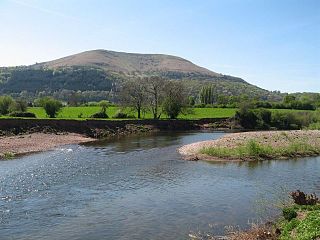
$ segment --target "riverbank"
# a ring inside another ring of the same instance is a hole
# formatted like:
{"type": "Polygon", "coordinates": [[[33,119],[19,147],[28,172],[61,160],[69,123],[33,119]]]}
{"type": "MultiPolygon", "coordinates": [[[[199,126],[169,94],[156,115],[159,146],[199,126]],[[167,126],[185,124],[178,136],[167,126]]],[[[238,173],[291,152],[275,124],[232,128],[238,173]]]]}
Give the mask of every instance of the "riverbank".
{"type": "Polygon", "coordinates": [[[246,132],[229,134],[219,139],[199,142],[186,145],[178,149],[178,151],[185,159],[190,160],[225,161],[246,161],[272,159],[283,159],[300,157],[315,156],[320,155],[320,130],[310,130],[308,131],[300,130],[294,131],[276,131],[254,132],[246,132]]]}
{"type": "Polygon", "coordinates": [[[282,216],[275,222],[266,224],[259,226],[253,226],[250,230],[243,232],[239,231],[230,234],[229,240],[243,239],[244,240],[254,240],[258,239],[263,240],[307,240],[320,239],[320,202],[316,194],[306,194],[298,190],[289,194],[293,200],[293,203],[285,206],[282,209],[282,216]]]}
{"type": "Polygon", "coordinates": [[[0,136],[8,133],[15,135],[23,133],[46,132],[65,132],[82,134],[94,138],[105,138],[115,136],[126,135],[134,133],[158,131],[179,131],[192,130],[209,129],[229,129],[231,124],[231,120],[227,118],[217,118],[194,120],[173,120],[169,119],[161,120],[156,119],[140,120],[135,119],[129,120],[78,120],[56,119],[24,119],[11,118],[7,119],[0,119],[0,136]]]}
{"type": "Polygon", "coordinates": [[[251,228],[245,231],[241,231],[238,227],[227,226],[226,231],[226,235],[219,237],[209,234],[190,234],[191,239],[198,240],[210,239],[215,240],[221,239],[228,240],[316,240],[320,239],[320,202],[316,194],[306,194],[298,190],[289,194],[294,202],[288,202],[281,208],[282,214],[273,222],[268,222],[264,224],[252,224],[251,228]]]}
{"type": "Polygon", "coordinates": [[[80,134],[72,133],[62,133],[58,134],[48,133],[31,133],[33,134],[28,134],[12,136],[8,136],[0,137],[0,159],[4,159],[13,157],[19,155],[30,153],[50,150],[55,148],[59,146],[70,144],[77,144],[87,142],[94,141],[95,139],[84,136],[80,134]]]}

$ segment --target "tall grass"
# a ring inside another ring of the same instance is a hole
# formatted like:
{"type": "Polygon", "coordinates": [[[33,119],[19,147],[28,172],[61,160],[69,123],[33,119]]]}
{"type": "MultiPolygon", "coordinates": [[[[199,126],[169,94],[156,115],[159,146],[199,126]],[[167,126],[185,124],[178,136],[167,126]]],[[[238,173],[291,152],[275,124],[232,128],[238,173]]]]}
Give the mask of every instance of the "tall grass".
{"type": "Polygon", "coordinates": [[[250,140],[243,144],[233,148],[221,147],[211,147],[203,148],[200,153],[215,157],[221,158],[244,159],[264,159],[285,158],[303,156],[310,156],[320,154],[320,146],[310,144],[302,140],[294,141],[290,142],[287,145],[274,147],[268,144],[261,144],[254,140],[250,140]]]}

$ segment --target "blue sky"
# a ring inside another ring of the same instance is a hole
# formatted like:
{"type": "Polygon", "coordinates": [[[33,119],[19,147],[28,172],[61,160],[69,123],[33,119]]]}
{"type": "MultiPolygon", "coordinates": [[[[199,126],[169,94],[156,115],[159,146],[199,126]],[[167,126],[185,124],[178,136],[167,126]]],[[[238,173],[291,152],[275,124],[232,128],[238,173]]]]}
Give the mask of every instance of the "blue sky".
{"type": "Polygon", "coordinates": [[[286,92],[308,91],[320,92],[320,0],[160,0],[0,0],[0,66],[25,65],[51,60],[68,55],[88,50],[97,49],[145,53],[164,53],[183,57],[199,65],[220,73],[241,77],[251,83],[269,90],[280,90],[286,92]]]}

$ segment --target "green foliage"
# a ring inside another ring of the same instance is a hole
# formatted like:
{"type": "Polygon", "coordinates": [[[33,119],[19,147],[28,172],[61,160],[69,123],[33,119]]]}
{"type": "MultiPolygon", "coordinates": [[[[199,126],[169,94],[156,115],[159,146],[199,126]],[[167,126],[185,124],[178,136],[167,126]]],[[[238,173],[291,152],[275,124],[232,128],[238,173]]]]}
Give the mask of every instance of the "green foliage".
{"type": "Polygon", "coordinates": [[[36,115],[34,113],[28,112],[12,112],[8,115],[11,117],[15,117],[30,118],[36,118],[36,115]]]}
{"type": "Polygon", "coordinates": [[[101,111],[96,113],[92,115],[91,114],[91,118],[99,118],[104,119],[109,118],[106,112],[103,112],[101,111]]]}
{"type": "Polygon", "coordinates": [[[258,115],[250,108],[251,106],[247,104],[243,104],[237,112],[236,111],[235,118],[236,120],[240,125],[246,129],[253,129],[257,128],[259,119],[258,115]]]}
{"type": "Polygon", "coordinates": [[[194,106],[195,104],[195,97],[191,96],[189,96],[188,101],[189,106],[194,106]]]}
{"type": "Polygon", "coordinates": [[[125,113],[120,110],[118,110],[114,116],[113,117],[113,118],[118,119],[124,119],[135,118],[135,116],[131,115],[130,115],[127,113],[125,113]]]}
{"type": "Polygon", "coordinates": [[[201,89],[199,94],[200,100],[201,103],[206,105],[209,104],[213,104],[215,102],[214,87],[213,85],[209,86],[203,86],[201,89]]]}
{"type": "Polygon", "coordinates": [[[184,88],[182,84],[177,82],[168,82],[166,88],[166,95],[163,104],[163,112],[171,119],[176,119],[180,113],[182,113],[184,108],[186,105],[186,97],[184,92],[184,88]]]}
{"type": "Polygon", "coordinates": [[[283,213],[283,217],[287,220],[290,221],[295,218],[297,217],[297,213],[293,208],[287,207],[288,208],[283,208],[282,213],[283,213]]]}
{"type": "Polygon", "coordinates": [[[5,160],[9,160],[14,158],[15,156],[15,154],[11,152],[5,152],[1,154],[0,153],[0,158],[3,158],[5,160]]]}
{"type": "MultiPolygon", "coordinates": [[[[303,119],[301,114],[289,113],[274,112],[272,116],[272,125],[281,130],[292,129],[301,129],[304,124],[303,124],[303,119]]],[[[309,125],[308,123],[304,123],[307,125],[309,125]]]]}
{"type": "Polygon", "coordinates": [[[14,102],[15,101],[11,98],[13,97],[8,96],[0,96],[0,113],[1,115],[5,115],[9,113],[9,112],[10,104],[11,106],[14,102]]]}
{"type": "Polygon", "coordinates": [[[105,100],[102,100],[99,102],[99,106],[101,107],[101,112],[106,113],[107,107],[109,106],[109,102],[105,100]]]}
{"type": "Polygon", "coordinates": [[[177,118],[181,111],[183,106],[178,102],[176,101],[173,98],[169,97],[168,97],[164,100],[163,105],[163,110],[166,115],[171,119],[173,119],[177,118]]]}
{"type": "MultiPolygon", "coordinates": [[[[192,108],[193,112],[187,112],[187,114],[179,115],[179,119],[191,119],[212,118],[225,118],[232,117],[235,113],[237,109],[219,108],[192,108]]],[[[66,107],[62,108],[60,112],[58,113],[57,118],[70,119],[77,119],[80,113],[82,119],[90,118],[91,115],[95,113],[100,111],[100,107],[96,106],[89,107],[83,106],[85,107],[66,107]]],[[[123,109],[119,107],[112,106],[108,108],[108,115],[113,116],[119,111],[124,112],[130,116],[134,113],[128,109],[123,109]]],[[[46,114],[43,108],[37,107],[28,108],[28,111],[36,114],[37,118],[46,118],[46,114]]],[[[151,111],[147,111],[143,117],[146,119],[150,119],[154,117],[151,111]]],[[[165,114],[160,118],[166,118],[165,114]]],[[[136,113],[133,117],[137,117],[136,113]]]]}
{"type": "Polygon", "coordinates": [[[27,108],[27,102],[22,100],[17,100],[13,102],[12,102],[10,106],[9,107],[9,112],[26,112],[27,108]]]}
{"type": "Polygon", "coordinates": [[[62,103],[59,101],[55,99],[48,97],[47,97],[39,100],[39,105],[43,107],[47,115],[51,118],[55,118],[58,113],[62,107],[62,103]]]}
{"type": "Polygon", "coordinates": [[[290,221],[285,221],[280,224],[282,232],[279,238],[281,240],[309,240],[316,239],[320,237],[320,210],[310,210],[312,211],[307,211],[303,213],[307,215],[304,219],[299,220],[295,218],[290,221]]]}
{"type": "Polygon", "coordinates": [[[0,83],[2,79],[2,87],[8,92],[21,92],[23,90],[30,92],[36,92],[47,91],[54,92],[62,89],[67,90],[86,91],[94,90],[106,91],[104,90],[111,91],[113,81],[117,80],[117,76],[106,72],[100,69],[88,67],[70,67],[54,69],[49,69],[39,68],[39,69],[28,67],[20,67],[18,68],[4,68],[0,69],[0,83]]]}
{"type": "Polygon", "coordinates": [[[303,141],[289,141],[288,145],[273,147],[268,144],[261,144],[254,140],[250,140],[238,146],[233,148],[221,147],[210,147],[201,149],[200,153],[206,154],[210,156],[222,158],[243,159],[265,159],[286,158],[298,156],[303,156],[316,155],[320,154],[320,147],[311,145],[303,141]]]}
{"type": "Polygon", "coordinates": [[[275,128],[281,130],[289,130],[302,129],[303,127],[307,127],[311,124],[317,121],[319,118],[315,112],[282,110],[252,109],[252,105],[244,105],[236,112],[235,117],[236,121],[245,129],[264,129],[275,128]]]}
{"type": "Polygon", "coordinates": [[[307,129],[312,130],[320,130],[320,122],[314,122],[316,123],[311,123],[307,128],[307,129]]]}

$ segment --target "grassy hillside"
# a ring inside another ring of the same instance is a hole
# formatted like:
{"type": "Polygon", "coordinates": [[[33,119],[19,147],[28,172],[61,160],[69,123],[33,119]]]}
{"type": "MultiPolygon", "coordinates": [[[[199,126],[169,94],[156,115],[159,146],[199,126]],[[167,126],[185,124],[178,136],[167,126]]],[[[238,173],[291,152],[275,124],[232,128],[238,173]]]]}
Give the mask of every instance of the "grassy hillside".
{"type": "Polygon", "coordinates": [[[115,52],[103,50],[95,50],[77,54],[56,60],[27,66],[0,68],[0,94],[10,94],[16,97],[20,97],[31,99],[45,95],[50,95],[66,101],[76,93],[81,95],[86,101],[101,100],[101,99],[116,100],[117,93],[122,83],[131,77],[155,75],[178,81],[184,81],[188,87],[190,95],[196,96],[203,85],[213,84],[217,90],[216,94],[231,95],[236,95],[245,94],[263,99],[275,100],[280,98],[280,94],[275,92],[271,92],[252,85],[240,78],[216,73],[207,69],[200,67],[185,59],[174,56],[158,54],[138,54],[115,52]]]}

